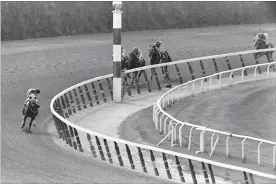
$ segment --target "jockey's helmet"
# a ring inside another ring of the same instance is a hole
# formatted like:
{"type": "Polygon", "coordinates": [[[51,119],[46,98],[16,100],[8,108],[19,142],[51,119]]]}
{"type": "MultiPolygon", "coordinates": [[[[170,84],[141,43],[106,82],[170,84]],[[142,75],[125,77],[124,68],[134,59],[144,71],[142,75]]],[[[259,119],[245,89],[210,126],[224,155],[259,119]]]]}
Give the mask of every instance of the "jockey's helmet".
{"type": "Polygon", "coordinates": [[[125,51],[124,47],[121,47],[121,52],[124,53],[125,51]]]}
{"type": "Polygon", "coordinates": [[[140,50],[136,47],[134,47],[132,51],[135,55],[139,56],[140,54],[140,50]]]}
{"type": "Polygon", "coordinates": [[[158,40],[157,40],[154,45],[155,46],[159,48],[161,46],[162,42],[158,40]]]}

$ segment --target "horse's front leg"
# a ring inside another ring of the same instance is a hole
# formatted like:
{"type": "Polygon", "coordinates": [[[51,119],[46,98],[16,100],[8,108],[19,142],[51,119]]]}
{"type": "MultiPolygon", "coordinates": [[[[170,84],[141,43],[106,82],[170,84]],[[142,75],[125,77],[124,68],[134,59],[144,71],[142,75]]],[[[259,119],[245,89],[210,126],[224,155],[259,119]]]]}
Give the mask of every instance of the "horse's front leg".
{"type": "Polygon", "coordinates": [[[33,122],[35,118],[31,118],[31,120],[29,124],[29,131],[31,131],[31,127],[33,122]]]}
{"type": "Polygon", "coordinates": [[[24,117],[23,121],[21,125],[21,129],[23,129],[25,127],[25,123],[26,123],[27,116],[24,116],[24,117]]]}
{"type": "Polygon", "coordinates": [[[172,87],[171,82],[168,71],[168,66],[165,66],[164,68],[165,76],[166,84],[167,82],[166,88],[171,88],[172,87]]]}
{"type": "Polygon", "coordinates": [[[132,80],[131,85],[133,85],[134,80],[137,80],[137,77],[138,71],[134,71],[136,72],[133,72],[133,76],[132,80]]]}
{"type": "MultiPolygon", "coordinates": [[[[273,53],[271,52],[267,52],[266,55],[268,62],[268,63],[273,62],[273,53]]],[[[272,70],[275,71],[276,71],[276,68],[274,64],[273,64],[269,67],[274,69],[272,70]]]]}
{"type": "Polygon", "coordinates": [[[165,72],[164,71],[164,67],[162,66],[161,68],[162,74],[163,76],[165,72]]]}
{"type": "Polygon", "coordinates": [[[140,78],[143,71],[144,73],[144,70],[141,70],[139,73],[138,77],[138,81],[140,78]]]}

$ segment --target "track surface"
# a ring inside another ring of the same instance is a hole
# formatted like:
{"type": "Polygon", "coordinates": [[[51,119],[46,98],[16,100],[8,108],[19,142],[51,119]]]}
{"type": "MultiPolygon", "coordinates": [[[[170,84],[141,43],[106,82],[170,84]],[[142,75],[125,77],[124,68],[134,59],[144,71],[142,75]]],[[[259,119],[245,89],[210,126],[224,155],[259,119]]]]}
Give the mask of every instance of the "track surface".
{"type": "Polygon", "coordinates": [[[276,126],[275,122],[276,118],[276,78],[268,80],[264,80],[256,82],[251,82],[247,84],[239,84],[229,88],[229,87],[222,90],[218,90],[186,98],[173,105],[172,108],[168,108],[168,112],[180,121],[187,122],[208,127],[213,129],[225,131],[237,134],[260,138],[276,142],[275,131],[276,133],[276,126]]]}
{"type": "MultiPolygon", "coordinates": [[[[112,61],[108,51],[112,52],[112,34],[102,34],[98,35],[90,35],[41,39],[32,39],[19,41],[1,42],[1,132],[1,183],[12,183],[92,183],[96,182],[107,183],[116,183],[131,182],[148,183],[161,182],[155,179],[113,167],[69,152],[61,148],[53,142],[52,135],[46,132],[50,118],[49,103],[53,96],[64,89],[79,82],[101,75],[112,73],[112,61]],[[37,127],[33,130],[33,134],[27,134],[20,130],[22,104],[25,99],[26,89],[36,87],[42,89],[39,98],[41,106],[40,112],[37,118],[37,127]]],[[[199,56],[252,49],[252,40],[254,33],[261,27],[266,29],[273,36],[276,25],[267,25],[229,26],[217,28],[157,31],[148,31],[129,33],[123,33],[123,43],[127,50],[135,45],[146,51],[150,43],[157,39],[164,40],[167,48],[175,60],[199,56]],[[189,45],[178,41],[185,40],[189,45]]]]}

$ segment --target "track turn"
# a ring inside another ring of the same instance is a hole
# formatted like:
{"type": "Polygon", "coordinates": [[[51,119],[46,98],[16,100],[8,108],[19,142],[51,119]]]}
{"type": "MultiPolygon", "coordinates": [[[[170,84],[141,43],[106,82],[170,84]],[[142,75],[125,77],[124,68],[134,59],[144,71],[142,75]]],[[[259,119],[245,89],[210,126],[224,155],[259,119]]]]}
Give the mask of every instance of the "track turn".
{"type": "MultiPolygon", "coordinates": [[[[53,96],[67,87],[86,79],[99,75],[105,68],[99,63],[96,68],[93,61],[100,62],[106,58],[90,58],[87,62],[94,66],[89,68],[86,64],[77,63],[78,59],[82,59],[79,54],[83,54],[87,56],[93,54],[86,43],[80,43],[78,48],[74,45],[67,47],[62,37],[57,39],[63,44],[56,44],[47,43],[51,39],[39,40],[16,41],[12,42],[2,43],[1,60],[2,65],[1,70],[1,106],[2,104],[1,113],[1,166],[2,170],[1,177],[1,183],[97,183],[157,183],[165,182],[158,179],[108,165],[69,151],[60,147],[54,143],[52,135],[46,131],[51,120],[49,109],[49,103],[53,96]],[[21,131],[20,126],[22,119],[21,111],[25,96],[26,90],[31,87],[36,87],[41,89],[39,100],[41,107],[37,120],[37,127],[33,129],[33,134],[28,134],[21,131]],[[79,76],[81,72],[82,70],[82,76],[79,76]],[[90,75],[93,70],[93,76],[90,75]]],[[[94,49],[94,52],[98,51],[94,49]]]]}

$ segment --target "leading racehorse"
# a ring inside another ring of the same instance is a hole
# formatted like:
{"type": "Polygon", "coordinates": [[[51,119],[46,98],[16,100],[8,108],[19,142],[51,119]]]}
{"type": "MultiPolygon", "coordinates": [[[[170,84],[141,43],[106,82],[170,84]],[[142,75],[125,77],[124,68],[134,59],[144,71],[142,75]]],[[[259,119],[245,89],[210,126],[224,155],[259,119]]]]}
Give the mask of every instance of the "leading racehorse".
{"type": "MultiPolygon", "coordinates": [[[[150,64],[152,65],[164,63],[172,62],[172,60],[170,56],[167,51],[159,51],[154,44],[152,47],[151,44],[149,50],[150,64]]],[[[168,73],[168,66],[163,66],[165,67],[161,67],[162,72],[163,76],[165,73],[165,79],[167,83],[166,87],[169,88],[171,88],[171,82],[168,73]]],[[[151,79],[152,81],[153,74],[151,69],[151,79]]]]}
{"type": "Polygon", "coordinates": [[[21,128],[22,130],[25,126],[26,120],[29,116],[31,119],[29,125],[29,132],[31,132],[31,127],[33,122],[38,114],[39,107],[40,107],[36,100],[33,98],[31,98],[24,108],[23,107],[22,113],[24,117],[24,119],[22,123],[21,128]]]}

